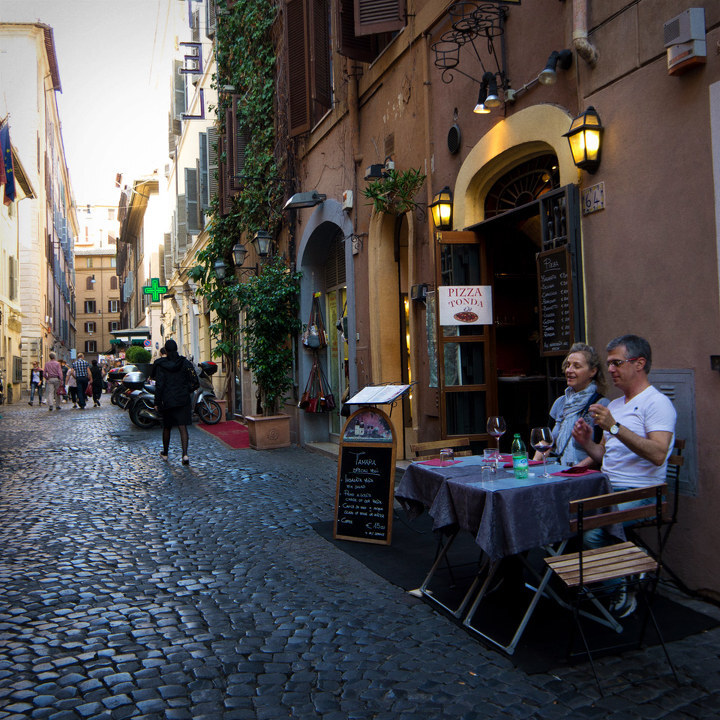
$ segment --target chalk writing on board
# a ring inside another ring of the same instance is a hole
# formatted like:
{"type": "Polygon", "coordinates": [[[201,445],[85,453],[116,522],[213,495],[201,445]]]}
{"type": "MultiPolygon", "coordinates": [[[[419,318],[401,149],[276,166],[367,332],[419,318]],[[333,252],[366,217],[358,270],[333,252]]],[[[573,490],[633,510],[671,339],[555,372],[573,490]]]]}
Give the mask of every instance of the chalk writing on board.
{"type": "Polygon", "coordinates": [[[537,260],[538,266],[541,344],[542,355],[564,354],[573,342],[573,306],[568,248],[563,247],[540,253],[537,260]]]}

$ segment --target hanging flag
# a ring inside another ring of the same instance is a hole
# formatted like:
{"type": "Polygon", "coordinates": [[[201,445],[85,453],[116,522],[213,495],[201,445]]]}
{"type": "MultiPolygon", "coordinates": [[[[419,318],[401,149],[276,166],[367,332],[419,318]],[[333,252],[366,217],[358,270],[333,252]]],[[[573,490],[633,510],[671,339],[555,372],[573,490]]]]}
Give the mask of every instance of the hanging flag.
{"type": "Polygon", "coordinates": [[[12,157],[12,149],[9,132],[9,123],[5,122],[0,128],[0,150],[2,154],[2,163],[5,175],[5,191],[4,204],[9,205],[15,200],[16,195],[13,160],[12,157]]]}

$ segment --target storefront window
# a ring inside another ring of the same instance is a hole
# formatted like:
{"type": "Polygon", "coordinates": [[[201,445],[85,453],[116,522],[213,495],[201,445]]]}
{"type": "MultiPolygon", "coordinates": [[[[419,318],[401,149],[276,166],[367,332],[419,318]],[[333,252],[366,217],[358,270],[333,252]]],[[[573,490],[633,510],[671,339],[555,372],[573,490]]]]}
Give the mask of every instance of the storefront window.
{"type": "Polygon", "coordinates": [[[445,386],[470,385],[480,385],[485,383],[485,366],[484,359],[485,347],[484,343],[445,343],[444,348],[445,372],[445,386]]]}
{"type": "Polygon", "coordinates": [[[482,434],[486,432],[486,393],[482,391],[465,391],[461,392],[445,392],[447,436],[458,435],[464,436],[482,434]]]}

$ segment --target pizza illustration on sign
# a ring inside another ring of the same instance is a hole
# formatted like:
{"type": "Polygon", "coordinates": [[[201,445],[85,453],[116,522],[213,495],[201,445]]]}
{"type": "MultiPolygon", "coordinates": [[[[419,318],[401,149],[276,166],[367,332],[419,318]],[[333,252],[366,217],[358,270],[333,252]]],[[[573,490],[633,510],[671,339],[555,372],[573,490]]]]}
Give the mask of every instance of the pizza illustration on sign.
{"type": "Polygon", "coordinates": [[[460,322],[467,323],[475,323],[478,319],[478,315],[472,311],[466,310],[454,314],[453,317],[460,322]]]}

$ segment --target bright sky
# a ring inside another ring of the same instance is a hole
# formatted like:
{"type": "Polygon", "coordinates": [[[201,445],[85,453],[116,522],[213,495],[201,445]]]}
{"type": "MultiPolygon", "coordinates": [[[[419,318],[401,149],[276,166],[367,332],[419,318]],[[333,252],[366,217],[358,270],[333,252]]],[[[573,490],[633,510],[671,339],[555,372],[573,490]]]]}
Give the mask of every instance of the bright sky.
{"type": "Polygon", "coordinates": [[[94,204],[116,204],[118,197],[114,185],[116,172],[123,173],[123,185],[156,169],[162,174],[165,164],[169,162],[167,150],[171,59],[180,55],[175,50],[176,35],[187,26],[187,4],[176,0],[0,0],[0,22],[41,22],[53,27],[62,93],[56,93],[68,166],[77,205],[94,204]]]}

